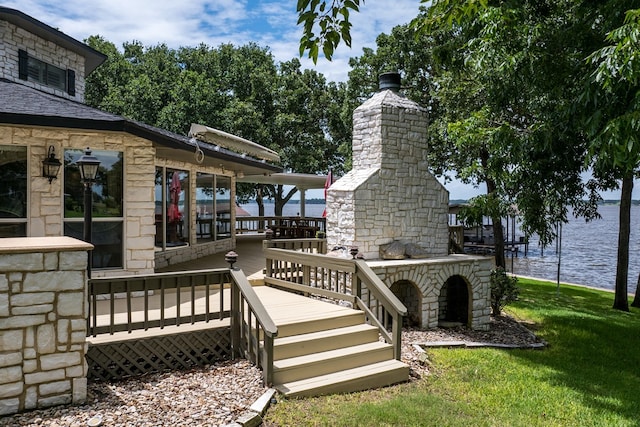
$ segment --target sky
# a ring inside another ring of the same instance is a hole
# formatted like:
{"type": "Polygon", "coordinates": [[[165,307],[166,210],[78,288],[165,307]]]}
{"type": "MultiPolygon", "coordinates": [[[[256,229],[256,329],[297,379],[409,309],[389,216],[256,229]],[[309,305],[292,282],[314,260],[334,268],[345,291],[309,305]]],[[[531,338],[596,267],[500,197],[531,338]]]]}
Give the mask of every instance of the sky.
{"type": "MultiPolygon", "coordinates": [[[[81,41],[92,35],[100,35],[120,48],[124,42],[139,41],[144,45],[165,44],[171,48],[204,44],[214,47],[224,43],[240,46],[252,42],[269,48],[277,63],[299,57],[299,40],[303,31],[296,23],[298,18],[294,0],[123,0],[4,0],[2,6],[16,9],[81,41]]],[[[330,81],[347,81],[350,68],[348,62],[351,57],[361,56],[363,47],[376,48],[375,38],[381,33],[389,33],[393,27],[407,23],[419,13],[420,0],[366,0],[361,6],[359,13],[352,13],[352,48],[341,44],[335,52],[332,62],[320,57],[316,65],[306,57],[300,58],[303,67],[317,70],[330,81]]],[[[477,188],[455,181],[446,184],[451,199],[467,199],[485,191],[484,187],[477,188]]],[[[307,192],[307,198],[323,198],[321,190],[307,192]]],[[[602,195],[608,199],[619,199],[619,192],[610,192],[602,195]]],[[[636,183],[635,199],[640,198],[640,184],[636,183]]]]}
{"type": "MultiPolygon", "coordinates": [[[[184,46],[196,46],[202,43],[214,47],[224,43],[231,43],[238,46],[252,42],[269,47],[277,62],[299,58],[299,40],[303,31],[297,24],[296,1],[292,0],[109,0],[9,0],[2,2],[2,6],[17,9],[81,41],[92,35],[100,35],[120,48],[123,42],[139,41],[146,45],[165,44],[172,48],[184,46]]],[[[315,69],[331,81],[347,81],[349,58],[361,56],[363,47],[375,47],[375,39],[382,32],[389,33],[393,27],[407,23],[418,14],[420,0],[366,0],[359,13],[351,14],[353,28],[351,49],[341,43],[331,62],[319,58],[317,65],[307,58],[301,58],[302,67],[315,69]]]]}

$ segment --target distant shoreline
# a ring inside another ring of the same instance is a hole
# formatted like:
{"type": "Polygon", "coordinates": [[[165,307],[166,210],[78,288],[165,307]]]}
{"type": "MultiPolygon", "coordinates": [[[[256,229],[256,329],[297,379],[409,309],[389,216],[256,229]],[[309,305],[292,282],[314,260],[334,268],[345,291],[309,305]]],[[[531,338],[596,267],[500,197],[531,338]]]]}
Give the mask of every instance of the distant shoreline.
{"type": "MultiPolygon", "coordinates": [[[[616,206],[620,205],[620,200],[607,199],[599,202],[598,205],[601,206],[616,206]]],[[[310,199],[305,199],[305,204],[325,204],[325,199],[319,198],[314,198],[310,199]]],[[[464,204],[468,203],[468,199],[454,199],[449,202],[451,204],[464,204]]],[[[292,199],[287,202],[287,204],[300,204],[300,200],[296,199],[292,199]]],[[[265,204],[275,204],[274,200],[266,199],[262,202],[265,204]]],[[[632,205],[636,206],[640,206],[640,200],[632,200],[632,205]]],[[[256,203],[255,200],[250,200],[245,204],[252,204],[256,203]]]]}

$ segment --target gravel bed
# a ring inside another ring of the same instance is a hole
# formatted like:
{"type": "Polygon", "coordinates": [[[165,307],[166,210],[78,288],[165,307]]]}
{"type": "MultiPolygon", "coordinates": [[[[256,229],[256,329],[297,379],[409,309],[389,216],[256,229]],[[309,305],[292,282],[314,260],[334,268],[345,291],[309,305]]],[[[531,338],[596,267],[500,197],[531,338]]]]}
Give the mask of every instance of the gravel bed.
{"type": "Polygon", "coordinates": [[[448,328],[437,328],[426,330],[411,328],[404,328],[402,334],[402,361],[410,365],[412,380],[429,374],[429,363],[425,362],[424,351],[420,345],[432,342],[444,343],[449,342],[463,342],[468,344],[475,343],[509,345],[519,346],[524,348],[543,345],[547,344],[540,339],[526,326],[507,315],[490,318],[490,326],[488,331],[475,331],[463,326],[448,328]]]}
{"type": "MultiPolygon", "coordinates": [[[[246,360],[220,361],[202,369],[151,374],[117,382],[95,382],[89,384],[87,403],[80,406],[65,406],[38,410],[6,417],[0,417],[0,426],[64,426],[79,427],[88,425],[89,420],[101,417],[103,426],[223,426],[232,423],[244,412],[268,389],[262,385],[261,371],[246,360]]],[[[410,365],[412,381],[429,374],[429,363],[424,361],[424,353],[417,344],[433,341],[456,341],[527,345],[541,342],[532,332],[510,317],[503,316],[491,319],[490,331],[474,331],[465,327],[439,328],[429,330],[403,329],[402,361],[410,365]]]]}
{"type": "Polygon", "coordinates": [[[117,382],[95,382],[89,384],[87,403],[80,406],[68,406],[37,410],[8,417],[0,417],[0,426],[67,426],[76,427],[87,426],[90,419],[101,417],[103,426],[169,426],[173,427],[190,426],[219,426],[232,423],[240,414],[248,409],[266,390],[262,383],[261,371],[245,360],[219,362],[203,369],[169,372],[147,375],[117,382]]]}

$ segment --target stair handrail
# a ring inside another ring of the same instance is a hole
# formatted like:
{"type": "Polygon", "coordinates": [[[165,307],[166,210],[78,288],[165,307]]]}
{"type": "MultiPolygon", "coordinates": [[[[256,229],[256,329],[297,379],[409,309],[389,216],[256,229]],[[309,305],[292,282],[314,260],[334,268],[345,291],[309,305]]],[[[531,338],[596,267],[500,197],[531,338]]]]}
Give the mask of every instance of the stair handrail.
{"type": "Polygon", "coordinates": [[[273,384],[274,340],[278,333],[278,328],[259,298],[241,269],[230,269],[230,275],[232,280],[231,305],[231,346],[235,356],[246,357],[258,366],[262,366],[264,382],[267,386],[273,384]],[[245,314],[242,300],[248,305],[249,312],[245,314]],[[260,341],[262,337],[264,349],[260,350],[260,341]],[[252,325],[252,318],[255,318],[256,324],[252,325]],[[261,337],[260,328],[263,332],[261,337]]]}
{"type": "Polygon", "coordinates": [[[343,299],[354,303],[359,309],[363,310],[371,323],[376,325],[385,341],[392,344],[395,358],[400,361],[401,349],[402,317],[408,313],[407,309],[367,264],[365,260],[355,260],[290,250],[270,248],[263,248],[267,262],[265,278],[265,283],[299,292],[309,293],[332,299],[343,299]],[[323,268],[329,271],[340,272],[350,277],[350,286],[339,287],[311,286],[311,278],[330,278],[333,274],[323,275],[312,274],[311,269],[323,268]],[[387,316],[391,317],[391,333],[388,332],[387,316]],[[363,299],[363,293],[368,296],[363,299]],[[362,293],[365,286],[366,292],[362,293]],[[284,269],[281,264],[285,265],[284,269]]]}
{"type": "Polygon", "coordinates": [[[367,313],[370,320],[377,325],[385,340],[393,345],[394,356],[397,360],[401,360],[401,346],[402,318],[407,315],[408,311],[406,307],[391,291],[369,266],[368,266],[364,260],[355,260],[356,268],[355,295],[358,306],[363,309],[367,313]],[[391,334],[389,335],[384,319],[382,320],[372,311],[372,307],[362,299],[362,286],[363,282],[366,286],[368,291],[372,294],[375,299],[381,303],[386,313],[392,317],[391,334]]]}

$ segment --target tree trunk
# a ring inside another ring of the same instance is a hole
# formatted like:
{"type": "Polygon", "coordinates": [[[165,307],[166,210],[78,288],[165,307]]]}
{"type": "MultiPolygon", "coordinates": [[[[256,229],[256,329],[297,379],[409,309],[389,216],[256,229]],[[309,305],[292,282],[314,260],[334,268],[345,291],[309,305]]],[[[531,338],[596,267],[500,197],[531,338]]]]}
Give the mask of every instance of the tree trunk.
{"type": "Polygon", "coordinates": [[[256,198],[256,202],[258,206],[258,216],[264,216],[265,212],[265,208],[261,188],[257,190],[256,198]]]}
{"type": "MultiPolygon", "coordinates": [[[[495,263],[496,267],[500,267],[505,268],[506,264],[504,253],[504,238],[501,217],[498,215],[491,215],[491,218],[493,230],[494,241],[495,263]]],[[[486,179],[487,193],[490,197],[495,194],[496,184],[492,179],[486,179]]]]}
{"type": "Polygon", "coordinates": [[[281,185],[276,185],[276,192],[275,190],[276,195],[274,199],[275,206],[274,207],[274,212],[275,216],[281,217],[283,212],[283,208],[286,201],[283,200],[283,186],[281,185]]]}
{"type": "Polygon", "coordinates": [[[631,306],[636,307],[640,307],[640,274],[639,274],[637,283],[636,288],[635,296],[631,306]]]}
{"type": "Polygon", "coordinates": [[[284,185],[277,185],[276,188],[274,201],[275,203],[275,216],[282,216],[284,206],[291,200],[292,196],[298,191],[296,187],[291,188],[285,196],[284,193],[284,185]]]}
{"type": "Polygon", "coordinates": [[[628,300],[628,290],[627,282],[629,258],[630,217],[630,213],[633,185],[633,174],[629,173],[622,179],[622,185],[619,218],[619,230],[616,277],[615,286],[615,295],[613,308],[625,311],[629,311],[628,300]]]}
{"type": "MultiPolygon", "coordinates": [[[[258,206],[258,216],[263,217],[264,217],[265,210],[263,198],[262,188],[260,187],[259,186],[256,190],[256,202],[258,206]]],[[[258,226],[259,230],[264,230],[265,228],[265,223],[264,221],[260,221],[258,226]]]]}
{"type": "Polygon", "coordinates": [[[494,241],[495,255],[495,261],[496,267],[506,268],[505,251],[503,229],[501,220],[500,216],[496,218],[492,218],[493,228],[494,241]]]}

